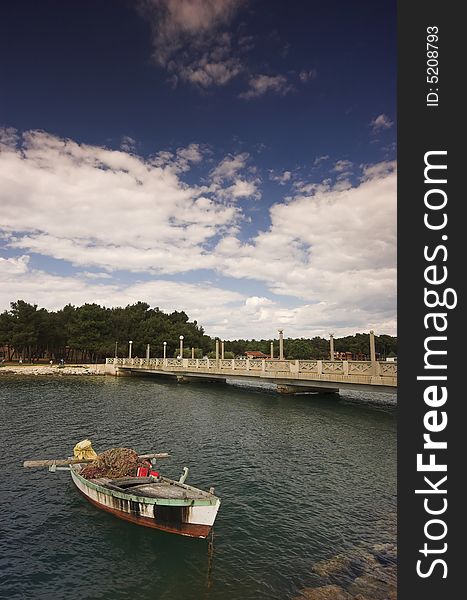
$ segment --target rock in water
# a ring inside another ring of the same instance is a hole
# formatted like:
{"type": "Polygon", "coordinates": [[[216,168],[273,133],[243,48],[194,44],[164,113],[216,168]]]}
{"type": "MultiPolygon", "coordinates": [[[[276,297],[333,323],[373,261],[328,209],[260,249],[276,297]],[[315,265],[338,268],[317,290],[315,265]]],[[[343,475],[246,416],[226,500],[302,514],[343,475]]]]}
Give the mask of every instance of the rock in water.
{"type": "Polygon", "coordinates": [[[300,595],[293,600],[352,600],[353,597],[341,587],[334,585],[328,585],[314,588],[307,588],[302,591],[300,595]]]}

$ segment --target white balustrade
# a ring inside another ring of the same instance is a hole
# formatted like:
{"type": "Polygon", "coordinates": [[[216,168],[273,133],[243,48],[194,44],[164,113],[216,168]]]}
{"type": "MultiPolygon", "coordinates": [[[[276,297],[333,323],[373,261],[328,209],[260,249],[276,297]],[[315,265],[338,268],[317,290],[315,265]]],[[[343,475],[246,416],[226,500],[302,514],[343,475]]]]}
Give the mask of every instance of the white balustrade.
{"type": "Polygon", "coordinates": [[[210,373],[237,372],[239,376],[255,376],[271,378],[275,376],[283,378],[289,374],[289,378],[313,381],[332,381],[334,375],[336,382],[372,383],[376,385],[382,385],[397,386],[397,363],[378,361],[374,363],[367,361],[293,360],[263,359],[199,359],[153,358],[149,359],[119,358],[112,357],[106,359],[106,364],[112,365],[116,368],[123,367],[134,369],[158,370],[192,372],[203,372],[210,373]]]}

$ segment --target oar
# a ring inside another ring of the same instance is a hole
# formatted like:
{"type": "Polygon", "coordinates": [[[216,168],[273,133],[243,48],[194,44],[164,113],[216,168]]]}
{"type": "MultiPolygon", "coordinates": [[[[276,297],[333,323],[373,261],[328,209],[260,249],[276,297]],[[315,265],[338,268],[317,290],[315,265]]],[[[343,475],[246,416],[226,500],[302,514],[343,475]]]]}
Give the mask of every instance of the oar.
{"type": "MultiPolygon", "coordinates": [[[[70,458],[65,460],[61,459],[37,460],[28,460],[23,462],[23,467],[30,468],[36,468],[54,466],[52,465],[61,466],[66,466],[70,464],[84,463],[92,462],[97,459],[84,459],[70,458]]],[[[171,455],[167,453],[151,453],[147,454],[138,455],[140,459],[165,458],[169,457],[171,455]]]]}

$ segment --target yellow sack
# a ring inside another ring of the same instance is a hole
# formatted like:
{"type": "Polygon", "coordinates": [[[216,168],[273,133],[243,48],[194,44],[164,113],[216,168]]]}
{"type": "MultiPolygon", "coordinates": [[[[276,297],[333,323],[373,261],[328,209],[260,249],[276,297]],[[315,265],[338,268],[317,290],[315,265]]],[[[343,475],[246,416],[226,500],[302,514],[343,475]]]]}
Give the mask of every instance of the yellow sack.
{"type": "Polygon", "coordinates": [[[80,460],[85,459],[90,460],[97,458],[97,453],[93,450],[91,440],[85,439],[75,445],[74,450],[74,457],[80,460]]]}

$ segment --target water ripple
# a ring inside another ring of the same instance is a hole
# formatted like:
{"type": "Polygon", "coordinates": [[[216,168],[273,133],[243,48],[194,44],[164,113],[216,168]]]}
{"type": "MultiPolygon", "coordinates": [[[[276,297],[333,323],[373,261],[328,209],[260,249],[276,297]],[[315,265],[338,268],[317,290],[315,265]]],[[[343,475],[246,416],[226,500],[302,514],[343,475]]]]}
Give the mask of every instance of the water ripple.
{"type": "Polygon", "coordinates": [[[0,588],[5,598],[86,600],[151,599],[253,600],[293,598],[300,589],[314,583],[313,565],[359,544],[395,542],[396,445],[394,413],[317,396],[285,399],[274,394],[217,385],[178,385],[149,379],[1,377],[0,384],[0,430],[2,478],[0,512],[0,588]],[[79,496],[65,472],[27,471],[20,466],[25,458],[69,456],[76,441],[90,436],[98,450],[113,446],[129,446],[141,451],[170,451],[171,457],[159,465],[166,475],[177,479],[184,465],[190,468],[189,482],[204,488],[214,485],[223,502],[215,527],[213,566],[209,576],[208,543],[141,528],[119,520],[94,508],[79,496]]]}

